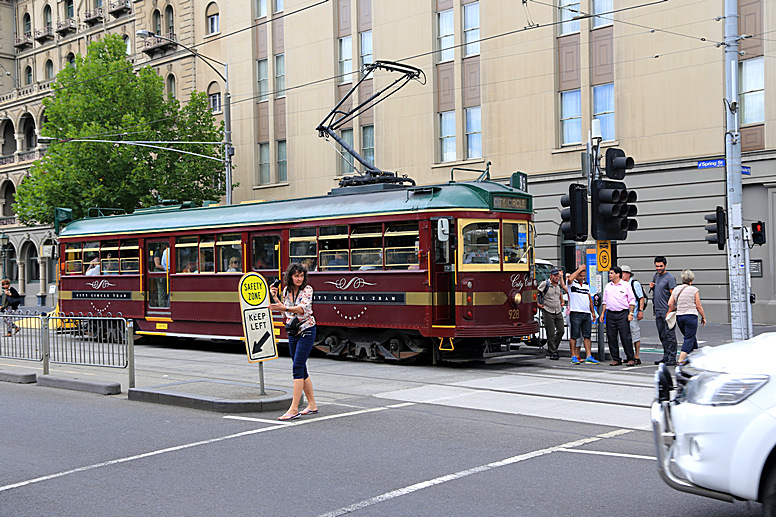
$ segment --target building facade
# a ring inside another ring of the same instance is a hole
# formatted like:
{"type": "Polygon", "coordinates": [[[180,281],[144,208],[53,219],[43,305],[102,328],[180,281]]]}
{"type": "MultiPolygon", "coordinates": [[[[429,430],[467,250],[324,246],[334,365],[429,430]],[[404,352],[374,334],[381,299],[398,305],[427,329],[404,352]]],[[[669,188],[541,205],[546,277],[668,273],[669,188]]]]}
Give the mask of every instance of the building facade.
{"type": "MultiPolygon", "coordinates": [[[[103,4],[96,0],[74,5],[72,1],[19,0],[0,2],[0,62],[12,75],[0,77],[0,192],[12,249],[20,264],[29,264],[31,249],[55,238],[50,230],[24,228],[13,224],[13,193],[34,159],[46,151],[35,142],[44,114],[39,103],[52,77],[93,39],[108,31],[124,35],[133,63],[152,66],[165,80],[166,91],[184,101],[192,90],[207,91],[217,118],[223,117],[226,87],[217,70],[227,76],[234,148],[234,203],[325,194],[343,175],[354,175],[353,161],[340,156],[337,145],[320,138],[315,128],[360,77],[361,65],[377,60],[397,61],[422,69],[426,83],[413,82],[342,129],[339,135],[379,168],[407,175],[424,184],[475,178],[476,173],[451,169],[485,169],[489,162],[491,177],[506,180],[514,171],[526,171],[535,201],[538,257],[571,267],[573,244],[561,241],[559,200],[571,182],[584,183],[580,165],[593,118],[601,121],[603,148],[620,147],[637,162],[624,181],[638,193],[638,229],[617,245],[618,262],[630,265],[643,284],[651,280],[655,255],[666,255],[671,272],[693,268],[710,321],[729,321],[729,297],[726,253],[705,242],[704,215],[726,204],[725,168],[699,165],[725,157],[724,0],[686,3],[642,3],[629,0],[565,0],[517,2],[512,0],[346,0],[120,1],[103,4]],[[143,39],[135,35],[140,28],[165,37],[143,39]]],[[[739,0],[740,63],[737,71],[743,162],[752,172],[744,176],[744,222],[766,221],[767,243],[752,249],[755,323],[776,323],[776,270],[772,254],[776,200],[776,106],[766,94],[776,83],[773,30],[776,4],[769,0],[739,0]]],[[[378,70],[354,95],[362,101],[397,77],[378,70]]]]}

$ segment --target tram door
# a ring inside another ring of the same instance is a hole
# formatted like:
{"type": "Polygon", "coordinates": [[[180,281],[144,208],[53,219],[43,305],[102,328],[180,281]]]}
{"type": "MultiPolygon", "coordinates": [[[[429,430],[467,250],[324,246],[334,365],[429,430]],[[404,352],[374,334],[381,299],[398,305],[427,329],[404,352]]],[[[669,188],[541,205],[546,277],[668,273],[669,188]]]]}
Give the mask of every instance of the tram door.
{"type": "Polygon", "coordinates": [[[146,266],[147,274],[146,293],[147,309],[149,313],[162,313],[169,314],[170,310],[169,281],[170,253],[170,239],[146,240],[146,266]]]}
{"type": "Polygon", "coordinates": [[[281,251],[280,246],[280,232],[256,232],[251,234],[250,239],[250,255],[248,258],[248,269],[256,272],[262,275],[270,285],[276,279],[280,278],[282,274],[280,267],[280,255],[281,251]]]}
{"type": "Polygon", "coordinates": [[[454,254],[452,250],[453,232],[454,225],[452,220],[445,218],[436,219],[436,226],[431,228],[433,235],[432,240],[434,244],[433,256],[429,263],[431,270],[432,286],[432,302],[433,306],[432,315],[432,325],[455,325],[455,288],[454,265],[454,254]]]}

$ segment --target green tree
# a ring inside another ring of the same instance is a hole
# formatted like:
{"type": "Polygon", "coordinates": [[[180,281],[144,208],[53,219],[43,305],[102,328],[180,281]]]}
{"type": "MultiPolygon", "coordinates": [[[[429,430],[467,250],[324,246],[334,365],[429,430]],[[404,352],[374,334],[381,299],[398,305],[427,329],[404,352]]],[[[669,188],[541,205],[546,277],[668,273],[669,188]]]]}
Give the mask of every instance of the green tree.
{"type": "MultiPolygon", "coordinates": [[[[107,35],[101,40],[90,44],[85,57],[77,56],[75,67],[67,67],[59,73],[52,87],[54,95],[44,99],[45,119],[42,135],[54,139],[43,157],[32,166],[29,177],[22,182],[17,193],[15,210],[23,223],[53,223],[54,207],[72,208],[74,218],[85,217],[89,207],[120,208],[130,212],[139,207],[157,204],[158,199],[201,202],[205,200],[218,200],[225,192],[223,162],[173,151],[126,144],[72,141],[86,139],[115,141],[194,142],[220,142],[223,137],[223,125],[216,126],[204,93],[193,93],[188,103],[181,107],[176,99],[165,98],[162,79],[149,66],[134,70],[127,58],[125,43],[119,35],[107,35]]],[[[159,144],[157,145],[221,159],[223,150],[219,144],[159,144]]]]}

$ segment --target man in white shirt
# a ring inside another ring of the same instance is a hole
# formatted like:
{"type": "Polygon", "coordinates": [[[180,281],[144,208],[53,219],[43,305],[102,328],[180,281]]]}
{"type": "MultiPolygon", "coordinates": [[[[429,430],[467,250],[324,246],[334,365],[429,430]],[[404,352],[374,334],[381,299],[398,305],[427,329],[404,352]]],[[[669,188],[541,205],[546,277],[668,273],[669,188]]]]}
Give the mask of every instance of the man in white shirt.
{"type": "Polygon", "coordinates": [[[567,284],[570,310],[570,347],[572,355],[571,364],[582,364],[579,358],[580,348],[577,344],[580,337],[583,339],[586,355],[585,363],[598,364],[598,360],[593,357],[591,344],[592,322],[595,312],[589,286],[586,282],[586,267],[583,263],[577,270],[570,274],[567,284]]]}

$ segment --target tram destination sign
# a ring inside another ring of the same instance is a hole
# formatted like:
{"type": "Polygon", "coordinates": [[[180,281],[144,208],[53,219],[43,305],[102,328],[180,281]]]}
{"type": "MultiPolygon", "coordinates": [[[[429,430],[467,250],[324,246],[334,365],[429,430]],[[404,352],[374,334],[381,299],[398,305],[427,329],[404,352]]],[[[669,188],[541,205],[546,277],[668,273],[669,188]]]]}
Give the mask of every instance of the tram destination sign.
{"type": "Polygon", "coordinates": [[[524,197],[518,197],[498,195],[493,195],[492,204],[494,209],[507,210],[528,210],[528,198],[524,197]]]}
{"type": "Polygon", "coordinates": [[[132,293],[129,291],[108,291],[104,292],[90,291],[73,291],[71,297],[73,299],[88,299],[93,300],[97,299],[106,300],[132,300],[132,293]]]}

